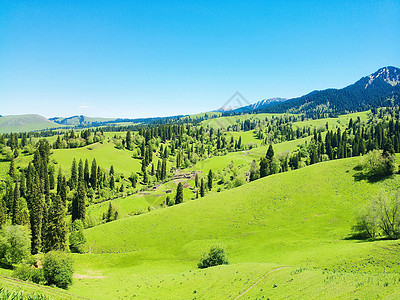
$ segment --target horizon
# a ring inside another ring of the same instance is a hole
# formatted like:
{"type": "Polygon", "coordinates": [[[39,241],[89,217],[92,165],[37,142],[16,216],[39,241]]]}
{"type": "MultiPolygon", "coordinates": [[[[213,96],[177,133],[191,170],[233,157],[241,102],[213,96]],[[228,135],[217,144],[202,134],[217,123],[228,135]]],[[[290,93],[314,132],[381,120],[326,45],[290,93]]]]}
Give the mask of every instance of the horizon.
{"type": "Polygon", "coordinates": [[[280,3],[247,3],[239,1],[213,4],[196,3],[184,4],[169,2],[114,4],[99,1],[95,7],[87,3],[71,4],[44,3],[36,4],[25,2],[0,4],[0,96],[2,100],[1,115],[38,114],[48,118],[80,115],[105,118],[145,118],[195,114],[216,110],[238,91],[252,104],[264,99],[280,97],[289,99],[302,96],[316,90],[345,87],[383,67],[400,65],[400,42],[395,29],[399,27],[400,2],[392,1],[378,3],[371,1],[359,3],[342,3],[338,1],[329,3],[310,2],[302,4],[291,1],[280,3]],[[367,26],[363,24],[391,24],[392,26],[367,26]]]}

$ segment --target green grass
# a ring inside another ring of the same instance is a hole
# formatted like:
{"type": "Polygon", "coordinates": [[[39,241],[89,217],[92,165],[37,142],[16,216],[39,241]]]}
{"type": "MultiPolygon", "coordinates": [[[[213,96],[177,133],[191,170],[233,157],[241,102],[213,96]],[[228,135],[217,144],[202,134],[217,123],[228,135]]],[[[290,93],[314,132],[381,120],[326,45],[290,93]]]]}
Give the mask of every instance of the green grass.
{"type": "Polygon", "coordinates": [[[60,149],[52,150],[53,154],[50,156],[50,160],[57,162],[58,165],[62,167],[63,171],[69,174],[73,159],[75,158],[78,163],[81,158],[83,162],[88,159],[90,166],[95,157],[98,165],[108,170],[112,164],[113,165],[116,173],[121,173],[128,177],[133,172],[138,172],[141,168],[140,160],[132,158],[132,152],[127,150],[122,150],[116,149],[111,141],[105,140],[103,144],[97,143],[80,148],[72,149],[60,149]]]}
{"type": "Polygon", "coordinates": [[[400,185],[399,175],[377,182],[355,181],[353,168],[358,164],[358,157],[322,163],[298,170],[270,176],[229,191],[213,194],[194,201],[188,201],[183,204],[137,216],[127,218],[86,230],[88,241],[92,253],[75,256],[77,273],[89,275],[76,281],[71,291],[77,294],[104,299],[135,295],[139,298],[185,299],[189,298],[206,299],[219,297],[233,298],[243,292],[270,271],[275,270],[242,297],[245,299],[262,297],[282,298],[286,297],[331,299],[340,297],[353,299],[358,297],[372,299],[386,296],[394,298],[399,292],[399,280],[398,241],[361,242],[344,239],[350,235],[357,209],[377,193],[383,190],[397,190],[400,185]],[[215,244],[225,246],[231,265],[198,271],[196,264],[202,253],[215,244]],[[276,270],[284,265],[289,268],[276,270]],[[97,274],[92,279],[89,274],[97,274]]]}
{"type": "Polygon", "coordinates": [[[55,123],[39,115],[31,114],[26,115],[13,115],[0,117],[0,133],[21,132],[25,132],[39,130],[62,127],[60,125],[55,123]]]}

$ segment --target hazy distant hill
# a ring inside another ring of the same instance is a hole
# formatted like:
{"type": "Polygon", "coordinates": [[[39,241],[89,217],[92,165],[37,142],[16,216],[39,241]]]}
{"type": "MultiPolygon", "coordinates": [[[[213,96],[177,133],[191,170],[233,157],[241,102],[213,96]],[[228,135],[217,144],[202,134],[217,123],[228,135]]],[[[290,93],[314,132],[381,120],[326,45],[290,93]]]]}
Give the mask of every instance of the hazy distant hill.
{"type": "Polygon", "coordinates": [[[0,117],[0,133],[21,132],[40,130],[61,127],[60,125],[53,122],[49,120],[42,116],[35,114],[28,114],[26,115],[14,115],[4,116],[0,117]]]}
{"type": "Polygon", "coordinates": [[[114,121],[117,119],[113,118],[105,118],[89,117],[81,115],[79,115],[69,117],[65,118],[59,117],[50,118],[49,120],[59,124],[62,125],[82,126],[95,124],[100,123],[104,123],[114,121]]]}
{"type": "Polygon", "coordinates": [[[355,83],[342,89],[329,89],[318,91],[314,91],[301,97],[290,99],[284,102],[278,103],[258,109],[257,112],[281,113],[304,113],[310,117],[321,117],[359,111],[364,111],[374,107],[388,106],[400,104],[400,69],[395,67],[383,67],[376,72],[368,76],[363,77],[355,83]]]}

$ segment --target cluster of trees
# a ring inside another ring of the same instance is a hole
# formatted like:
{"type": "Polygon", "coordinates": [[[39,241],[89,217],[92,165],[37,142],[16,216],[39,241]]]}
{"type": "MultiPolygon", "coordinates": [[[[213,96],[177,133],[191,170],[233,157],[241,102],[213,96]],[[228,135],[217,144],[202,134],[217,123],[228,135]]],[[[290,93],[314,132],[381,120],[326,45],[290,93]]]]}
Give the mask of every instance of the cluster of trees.
{"type": "MultiPolygon", "coordinates": [[[[15,225],[20,225],[26,227],[30,233],[30,249],[33,255],[41,251],[46,252],[53,250],[57,250],[64,251],[68,249],[66,216],[67,210],[67,192],[69,188],[65,177],[60,170],[57,181],[55,179],[54,172],[54,168],[49,165],[50,146],[47,140],[41,139],[39,143],[33,159],[29,164],[27,168],[22,168],[17,172],[14,165],[14,160],[10,164],[9,175],[6,180],[6,189],[4,194],[0,201],[0,228],[8,223],[15,225]]],[[[68,183],[77,187],[72,202],[72,221],[79,220],[83,221],[85,217],[86,197],[85,185],[83,183],[83,172],[78,179],[82,179],[77,183],[71,180],[68,183]]]]}
{"type": "Polygon", "coordinates": [[[81,132],[76,134],[74,130],[64,132],[64,135],[58,135],[57,140],[53,143],[52,148],[55,149],[61,149],[74,148],[86,146],[94,143],[102,141],[104,139],[103,130],[99,128],[95,130],[88,129],[80,131],[81,132]]]}

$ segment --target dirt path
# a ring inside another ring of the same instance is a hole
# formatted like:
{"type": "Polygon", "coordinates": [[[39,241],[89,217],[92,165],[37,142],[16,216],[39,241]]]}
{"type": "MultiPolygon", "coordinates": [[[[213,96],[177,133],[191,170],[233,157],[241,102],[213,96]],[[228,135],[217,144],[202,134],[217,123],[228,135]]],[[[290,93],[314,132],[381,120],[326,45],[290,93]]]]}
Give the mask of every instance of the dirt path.
{"type": "Polygon", "coordinates": [[[235,300],[241,297],[251,290],[252,289],[257,285],[271,273],[278,271],[282,269],[288,268],[291,266],[283,266],[272,270],[268,272],[264,275],[257,281],[247,289],[236,297],[235,300]]]}

